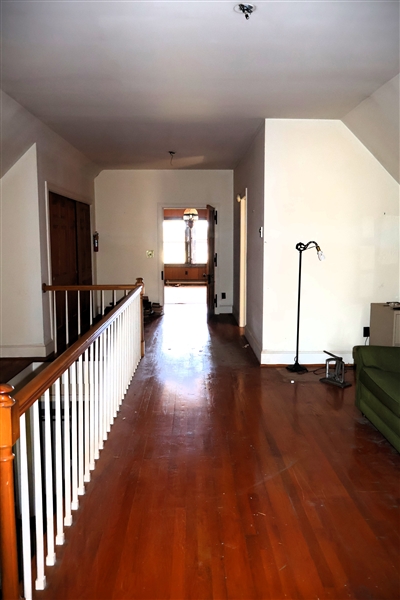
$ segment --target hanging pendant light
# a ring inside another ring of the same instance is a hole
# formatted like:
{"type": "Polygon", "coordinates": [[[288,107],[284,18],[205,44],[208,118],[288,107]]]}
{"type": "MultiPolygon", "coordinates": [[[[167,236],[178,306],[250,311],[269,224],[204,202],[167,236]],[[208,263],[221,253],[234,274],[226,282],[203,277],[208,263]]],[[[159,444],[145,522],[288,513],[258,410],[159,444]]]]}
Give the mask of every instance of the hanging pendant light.
{"type": "Polygon", "coordinates": [[[188,223],[187,224],[191,229],[193,226],[194,222],[198,220],[198,211],[194,208],[186,208],[183,215],[183,220],[188,223]]]}

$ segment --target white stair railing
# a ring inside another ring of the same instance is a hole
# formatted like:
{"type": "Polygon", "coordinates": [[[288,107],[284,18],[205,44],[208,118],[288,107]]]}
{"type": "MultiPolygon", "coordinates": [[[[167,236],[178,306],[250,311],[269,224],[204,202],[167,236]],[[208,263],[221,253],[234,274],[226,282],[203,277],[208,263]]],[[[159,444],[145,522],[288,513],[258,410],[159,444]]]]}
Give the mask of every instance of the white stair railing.
{"type": "MultiPolygon", "coordinates": [[[[12,398],[12,386],[0,385],[0,408],[11,412],[1,410],[2,428],[6,421],[14,422],[13,433],[8,434],[8,441],[15,442],[15,410],[19,415],[20,436],[15,445],[17,505],[14,510],[22,530],[22,547],[19,551],[21,555],[23,598],[31,600],[34,586],[36,590],[44,589],[49,568],[55,564],[57,545],[64,544],[64,529],[73,523],[73,512],[79,507],[79,497],[85,493],[84,484],[90,481],[91,474],[144,350],[143,337],[142,285],[133,290],[95,327],[74,344],[12,398]],[[32,562],[32,548],[36,549],[32,562]]],[[[15,531],[10,533],[8,523],[1,531],[3,600],[17,600],[16,590],[19,586],[17,566],[8,564],[10,560],[3,560],[5,548],[16,539],[15,531]]],[[[7,481],[8,474],[2,470],[0,479],[3,500],[3,487],[14,486],[14,481],[7,481]]],[[[2,525],[13,511],[1,501],[2,525]]],[[[6,488],[4,498],[11,496],[6,488]]],[[[0,448],[6,446],[0,438],[0,448]]],[[[12,459],[8,456],[6,468],[12,459]]],[[[0,431],[1,437],[5,439],[4,432],[0,431]]]]}
{"type": "Polygon", "coordinates": [[[143,279],[138,277],[135,284],[110,284],[88,285],[54,285],[42,284],[42,292],[50,294],[51,324],[55,355],[60,349],[59,333],[64,337],[65,347],[68,347],[71,341],[70,334],[71,328],[75,333],[75,339],[80,336],[111,308],[116,306],[130,291],[136,289],[138,285],[143,285],[143,279]],[[86,304],[83,300],[84,293],[88,296],[86,304]],[[61,317],[62,325],[58,324],[61,317]],[[74,304],[76,304],[74,311],[72,309],[74,304]],[[76,302],[72,303],[75,296],[76,302]]]}

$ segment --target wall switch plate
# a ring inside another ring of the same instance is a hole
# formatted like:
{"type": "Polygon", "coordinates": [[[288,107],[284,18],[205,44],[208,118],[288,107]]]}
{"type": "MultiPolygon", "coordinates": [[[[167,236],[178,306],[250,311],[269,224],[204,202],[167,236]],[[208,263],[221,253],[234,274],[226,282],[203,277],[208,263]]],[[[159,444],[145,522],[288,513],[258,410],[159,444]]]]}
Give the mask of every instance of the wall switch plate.
{"type": "Polygon", "coordinates": [[[226,294],[227,293],[223,292],[221,294],[221,299],[226,299],[226,294]]]}
{"type": "Polygon", "coordinates": [[[146,253],[147,258],[154,258],[154,250],[147,250],[146,253]]]}

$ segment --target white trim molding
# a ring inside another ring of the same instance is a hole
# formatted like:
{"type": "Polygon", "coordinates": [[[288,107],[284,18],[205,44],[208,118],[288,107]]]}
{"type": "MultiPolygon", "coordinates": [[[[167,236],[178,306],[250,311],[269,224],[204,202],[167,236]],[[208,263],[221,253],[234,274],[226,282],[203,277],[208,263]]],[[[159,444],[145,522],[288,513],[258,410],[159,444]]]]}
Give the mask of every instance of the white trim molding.
{"type": "Polygon", "coordinates": [[[262,364],[261,362],[262,354],[262,350],[261,346],[257,341],[255,337],[251,331],[248,325],[246,325],[245,330],[245,334],[244,334],[258,361],[262,364]]]}
{"type": "Polygon", "coordinates": [[[47,357],[53,350],[54,346],[52,341],[45,345],[44,344],[30,345],[4,345],[0,346],[0,358],[15,358],[22,357],[26,358],[35,357],[47,357]]]}
{"type": "MultiPolygon", "coordinates": [[[[295,352],[294,350],[288,351],[279,351],[267,350],[263,349],[261,353],[261,365],[289,365],[294,363],[295,352]]],[[[299,353],[299,363],[303,365],[325,364],[326,359],[330,357],[322,351],[308,351],[299,353]]],[[[334,354],[341,357],[346,364],[353,364],[352,352],[347,350],[328,350],[334,354]]]]}

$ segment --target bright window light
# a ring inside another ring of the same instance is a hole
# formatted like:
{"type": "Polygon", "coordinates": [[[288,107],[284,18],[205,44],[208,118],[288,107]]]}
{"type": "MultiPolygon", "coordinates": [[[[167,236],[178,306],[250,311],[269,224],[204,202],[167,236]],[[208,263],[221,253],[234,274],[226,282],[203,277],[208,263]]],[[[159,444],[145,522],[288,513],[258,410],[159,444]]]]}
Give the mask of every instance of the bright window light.
{"type": "Polygon", "coordinates": [[[208,259],[208,242],[207,238],[208,224],[207,220],[201,220],[195,221],[191,229],[187,228],[185,221],[176,219],[163,220],[163,240],[164,264],[187,264],[190,262],[193,264],[206,264],[208,259]]]}

